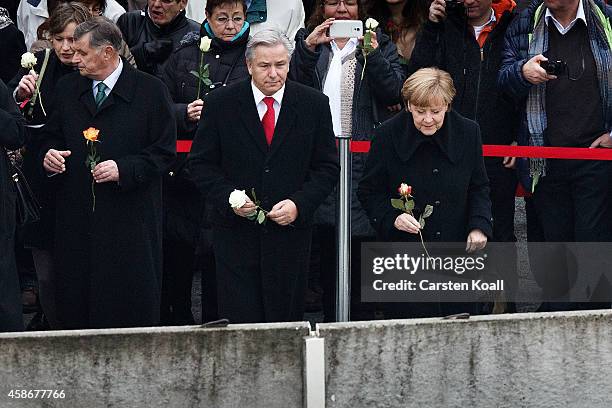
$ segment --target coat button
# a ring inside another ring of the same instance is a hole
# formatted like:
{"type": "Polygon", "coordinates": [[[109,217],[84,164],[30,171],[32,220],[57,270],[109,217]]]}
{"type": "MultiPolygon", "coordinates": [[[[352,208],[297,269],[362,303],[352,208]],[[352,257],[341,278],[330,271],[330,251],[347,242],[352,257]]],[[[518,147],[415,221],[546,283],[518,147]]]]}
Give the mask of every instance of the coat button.
{"type": "Polygon", "coordinates": [[[439,172],[440,171],[436,168],[435,167],[432,171],[432,174],[437,175],[439,172]]]}
{"type": "Polygon", "coordinates": [[[264,167],[264,172],[266,173],[270,173],[270,169],[266,167],[265,169],[264,167]]]}
{"type": "Polygon", "coordinates": [[[440,206],[441,202],[438,200],[437,199],[434,203],[435,206],[438,207],[440,206]]]}
{"type": "Polygon", "coordinates": [[[441,232],[439,231],[438,230],[435,234],[438,239],[441,235],[441,232]]]}
{"type": "Polygon", "coordinates": [[[220,55],[218,54],[214,56],[216,57],[214,58],[219,59],[220,57],[220,55]]]}

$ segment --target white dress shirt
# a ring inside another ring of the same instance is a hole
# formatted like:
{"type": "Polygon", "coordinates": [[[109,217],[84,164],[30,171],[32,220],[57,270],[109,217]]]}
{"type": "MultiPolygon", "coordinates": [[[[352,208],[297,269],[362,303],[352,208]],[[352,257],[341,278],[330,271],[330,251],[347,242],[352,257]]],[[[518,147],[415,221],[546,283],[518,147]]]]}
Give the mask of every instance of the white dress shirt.
{"type": "MultiPolygon", "coordinates": [[[[267,106],[263,100],[266,96],[257,88],[253,82],[251,82],[254,98],[260,120],[260,122],[267,111],[267,106]]],[[[277,91],[276,93],[271,96],[274,100],[273,106],[275,113],[275,126],[277,122],[282,104],[283,94],[284,96],[285,85],[283,84],[282,88],[277,91]]]]}
{"type": "Polygon", "coordinates": [[[93,89],[92,87],[94,98],[95,98],[98,90],[97,87],[100,82],[103,82],[106,86],[105,92],[107,97],[115,85],[118,80],[123,68],[123,63],[120,57],[119,63],[116,69],[105,79],[101,81],[99,80],[94,80],[93,83],[93,89]]]}
{"type": "Polygon", "coordinates": [[[587,25],[586,17],[585,14],[582,2],[581,0],[579,2],[577,13],[575,18],[569,23],[567,27],[563,27],[561,23],[554,17],[548,8],[546,9],[545,18],[545,22],[548,27],[549,21],[552,20],[555,26],[561,35],[564,35],[571,30],[571,29],[576,23],[580,19],[584,21],[585,25],[587,25]]]}

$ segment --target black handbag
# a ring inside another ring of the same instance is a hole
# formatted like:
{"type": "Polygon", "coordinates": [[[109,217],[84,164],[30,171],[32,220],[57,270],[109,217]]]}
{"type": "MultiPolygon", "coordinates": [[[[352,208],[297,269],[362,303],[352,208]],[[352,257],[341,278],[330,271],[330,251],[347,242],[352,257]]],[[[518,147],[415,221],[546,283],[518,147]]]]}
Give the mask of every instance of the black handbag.
{"type": "Polygon", "coordinates": [[[18,166],[11,164],[10,167],[11,175],[17,194],[16,209],[17,207],[17,223],[21,226],[33,223],[39,221],[40,217],[40,205],[29,185],[22,171],[18,166]]]}

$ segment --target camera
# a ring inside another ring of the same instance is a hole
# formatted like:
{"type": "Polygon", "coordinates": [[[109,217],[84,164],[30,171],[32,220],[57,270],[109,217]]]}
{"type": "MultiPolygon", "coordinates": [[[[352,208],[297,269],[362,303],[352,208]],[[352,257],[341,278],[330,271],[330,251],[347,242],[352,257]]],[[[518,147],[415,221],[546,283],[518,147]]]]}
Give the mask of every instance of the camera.
{"type": "Polygon", "coordinates": [[[447,15],[450,15],[455,14],[453,15],[465,14],[465,8],[462,0],[461,1],[457,0],[445,0],[445,4],[446,10],[447,15]]]}
{"type": "Polygon", "coordinates": [[[557,60],[553,61],[549,60],[550,61],[540,61],[540,65],[549,75],[553,75],[557,76],[567,71],[567,63],[561,60],[557,60]]]}

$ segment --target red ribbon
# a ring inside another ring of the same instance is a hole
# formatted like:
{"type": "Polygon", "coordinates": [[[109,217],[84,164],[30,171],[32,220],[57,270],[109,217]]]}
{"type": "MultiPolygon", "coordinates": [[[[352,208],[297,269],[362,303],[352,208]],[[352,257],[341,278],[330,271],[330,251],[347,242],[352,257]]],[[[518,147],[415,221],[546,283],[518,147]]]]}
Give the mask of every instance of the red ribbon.
{"type": "MultiPolygon", "coordinates": [[[[493,145],[483,145],[483,156],[490,157],[513,157],[536,158],[564,159],[603,160],[612,160],[612,149],[602,148],[584,148],[562,147],[545,147],[523,146],[493,145]]],[[[367,153],[370,149],[370,141],[351,141],[351,153],[367,153]]],[[[191,150],[192,140],[177,140],[177,153],[187,153],[191,150]]]]}

